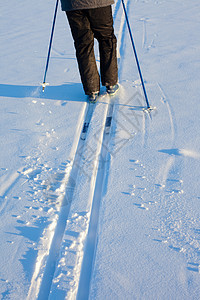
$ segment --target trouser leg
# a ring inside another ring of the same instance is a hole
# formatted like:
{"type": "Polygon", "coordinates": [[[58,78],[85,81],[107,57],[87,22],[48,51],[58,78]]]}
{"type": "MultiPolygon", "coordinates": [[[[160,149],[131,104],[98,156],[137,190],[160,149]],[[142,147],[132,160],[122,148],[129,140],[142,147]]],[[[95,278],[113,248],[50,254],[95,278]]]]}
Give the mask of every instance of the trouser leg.
{"type": "Polygon", "coordinates": [[[78,63],[80,75],[84,90],[86,94],[90,94],[92,92],[100,90],[100,79],[96,63],[94,52],[94,34],[91,29],[90,23],[86,14],[86,10],[77,10],[75,11],[66,12],[69,23],[74,41],[76,51],[76,55],[78,63]]]}
{"type": "Polygon", "coordinates": [[[90,25],[95,37],[99,43],[100,61],[100,65],[101,77],[102,85],[113,85],[117,83],[118,79],[117,53],[116,49],[117,47],[117,40],[114,34],[113,23],[112,11],[111,6],[110,6],[88,10],[88,18],[90,22],[90,25]]]}

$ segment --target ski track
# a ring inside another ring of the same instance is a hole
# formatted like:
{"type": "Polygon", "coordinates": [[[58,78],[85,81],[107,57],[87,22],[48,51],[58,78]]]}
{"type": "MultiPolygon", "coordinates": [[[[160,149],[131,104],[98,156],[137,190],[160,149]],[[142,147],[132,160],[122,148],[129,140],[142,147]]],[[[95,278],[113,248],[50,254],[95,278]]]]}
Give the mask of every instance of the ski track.
{"type": "Polygon", "coordinates": [[[141,19],[142,22],[143,20],[143,35],[142,44],[142,48],[145,49],[146,47],[147,38],[146,27],[146,20],[145,19],[141,19]]]}
{"type": "Polygon", "coordinates": [[[143,118],[143,141],[142,143],[144,148],[147,148],[148,142],[148,138],[149,134],[148,132],[150,124],[149,120],[149,116],[146,114],[148,113],[144,113],[143,118]]]}
{"type": "MultiPolygon", "coordinates": [[[[95,106],[87,104],[87,107],[84,119],[82,122],[82,129],[79,135],[79,140],[76,152],[73,159],[65,171],[65,176],[63,180],[63,188],[64,192],[61,196],[61,202],[62,204],[60,208],[58,218],[54,220],[47,230],[44,231],[44,236],[48,237],[48,242],[42,246],[42,250],[39,252],[31,285],[29,290],[28,299],[47,299],[49,295],[59,255],[64,233],[68,219],[71,204],[74,197],[74,193],[76,186],[76,182],[80,181],[79,177],[85,162],[85,148],[88,148],[87,131],[85,133],[85,128],[88,130],[89,125],[92,118],[95,106]]],[[[91,200],[91,204],[95,203],[94,205],[96,214],[98,215],[98,207],[100,203],[101,197],[94,196],[94,191],[97,186],[102,186],[103,177],[105,164],[101,162],[105,157],[107,152],[107,146],[104,150],[104,137],[103,140],[97,135],[93,138],[97,140],[98,148],[97,153],[94,159],[93,173],[94,173],[91,179],[92,182],[90,188],[91,200]],[[98,185],[96,182],[98,166],[101,165],[101,175],[99,180],[98,178],[98,185]],[[101,156],[101,161],[97,158],[101,156]],[[103,146],[104,151],[100,150],[103,146]]],[[[105,123],[101,132],[98,132],[98,135],[102,132],[106,133],[108,143],[109,130],[111,123],[113,107],[113,104],[99,103],[98,105],[106,107],[104,114],[106,118],[105,123]],[[109,114],[107,118],[107,110],[109,114]]],[[[91,217],[89,223],[93,225],[93,217],[91,217]]],[[[104,95],[99,100],[100,103],[104,99],[104,95]]],[[[99,188],[98,188],[96,193],[99,194],[99,188]]],[[[96,220],[96,227],[98,222],[96,220]]],[[[85,177],[84,179],[84,185],[85,183],[85,177]]]]}
{"type": "MultiPolygon", "coordinates": [[[[87,243],[85,247],[84,255],[82,265],[80,279],[77,294],[77,300],[85,299],[89,299],[90,288],[90,284],[92,276],[93,268],[95,261],[96,241],[97,237],[98,223],[100,204],[105,190],[106,182],[108,174],[106,174],[105,170],[108,169],[108,165],[110,160],[109,155],[109,147],[111,127],[112,118],[114,117],[115,113],[114,104],[111,102],[109,105],[108,110],[103,138],[101,154],[101,159],[99,168],[96,179],[96,184],[94,194],[91,214],[89,227],[87,237],[87,243]]],[[[125,38],[126,22],[125,16],[121,6],[121,0],[115,3],[114,19],[114,23],[116,21],[118,14],[122,14],[120,17],[120,23],[119,30],[117,34],[118,46],[118,54],[119,74],[119,78],[122,71],[122,65],[119,60],[123,59],[121,53],[124,53],[125,38]]],[[[128,13],[128,9],[130,1],[129,0],[125,3],[128,13]]]]}
{"type": "MultiPolygon", "coordinates": [[[[157,85],[161,93],[162,97],[161,96],[161,101],[165,106],[167,110],[169,117],[171,132],[170,137],[171,141],[171,145],[169,145],[169,148],[173,149],[175,147],[175,143],[177,136],[177,129],[175,117],[171,106],[163,89],[159,83],[157,83],[157,85]]],[[[176,159],[174,156],[168,158],[167,162],[165,162],[164,168],[162,167],[160,171],[161,177],[162,186],[165,186],[169,176],[170,171],[173,167],[175,165],[176,159]]]]}
{"type": "Polygon", "coordinates": [[[171,131],[171,133],[172,147],[175,141],[175,137],[176,139],[175,135],[177,131],[175,119],[175,117],[173,113],[172,108],[168,100],[167,101],[167,97],[163,90],[163,89],[160,84],[160,83],[157,82],[157,85],[160,91],[162,96],[161,98],[161,102],[165,104],[166,104],[167,108],[170,121],[171,131]]]}
{"type": "MultiPolygon", "coordinates": [[[[119,31],[115,33],[117,37],[117,56],[119,60],[121,57],[121,53],[123,53],[124,41],[123,33],[126,25],[125,20],[125,16],[122,11],[121,4],[121,0],[118,0],[115,5],[115,7],[113,17],[114,23],[115,25],[118,14],[122,13],[119,29],[119,31]]],[[[119,74],[120,76],[120,71],[119,74]]]]}
{"type": "MultiPolygon", "coordinates": [[[[108,163],[107,158],[109,153],[110,133],[113,115],[115,110],[113,100],[108,101],[103,94],[95,108],[95,113],[92,105],[85,105],[81,113],[81,121],[78,125],[76,135],[70,156],[70,162],[65,171],[65,175],[63,181],[63,192],[61,196],[61,206],[58,210],[58,215],[43,234],[44,236],[41,240],[42,247],[38,254],[36,265],[28,295],[28,299],[46,299],[49,297],[53,299],[57,296],[55,291],[55,287],[59,287],[59,281],[62,286],[62,275],[66,266],[62,264],[64,259],[70,263],[71,259],[70,253],[66,253],[65,240],[69,240],[69,233],[71,232],[73,239],[70,243],[69,249],[77,249],[73,256],[76,253],[70,272],[65,270],[70,276],[65,275],[69,288],[65,287],[65,292],[68,298],[73,298],[77,294],[77,299],[88,299],[90,284],[95,257],[96,242],[100,204],[102,199],[105,183],[105,172],[108,163]],[[87,201],[83,206],[81,214],[77,211],[77,216],[71,215],[72,203],[76,206],[77,200],[81,194],[87,194],[87,201]],[[96,124],[97,115],[101,117],[102,125],[98,123],[98,127],[93,132],[92,126],[96,124]],[[96,146],[94,157],[91,157],[90,149],[95,146],[90,143],[95,140],[96,146]],[[87,177],[90,172],[92,174],[89,180],[87,177]],[[76,227],[76,231],[72,234],[74,226],[76,227]],[[82,193],[82,187],[87,191],[82,193]],[[87,178],[89,183],[86,184],[87,178]]],[[[123,32],[125,31],[126,21],[121,6],[121,1],[119,0],[114,5],[114,23],[119,15],[120,23],[119,30],[117,34],[118,42],[118,59],[123,51],[125,39],[123,32]]],[[[120,63],[119,68],[119,76],[122,71],[122,67],[120,63]]],[[[126,1],[126,7],[128,7],[130,1],[126,1]]],[[[115,96],[114,101],[117,100],[115,96]]]]}
{"type": "MultiPolygon", "coordinates": [[[[113,102],[112,99],[109,104],[107,114],[101,149],[99,165],[97,174],[91,213],[88,231],[87,236],[87,242],[85,248],[83,260],[81,270],[79,283],[77,293],[77,300],[85,299],[89,299],[90,285],[93,268],[95,261],[95,255],[98,224],[100,205],[103,196],[104,188],[106,184],[106,176],[105,171],[107,166],[109,162],[109,149],[110,135],[112,120],[113,116],[115,115],[114,110],[114,101],[117,102],[116,97],[113,102]]],[[[125,16],[120,5],[121,5],[121,0],[118,0],[115,5],[115,8],[113,16],[114,20],[114,24],[121,9],[122,15],[120,19],[120,24],[119,31],[117,35],[118,45],[118,54],[119,74],[119,78],[122,71],[122,69],[120,62],[121,58],[121,53],[123,53],[124,44],[125,38],[124,40],[125,34],[122,33],[125,31],[126,23],[125,16]]],[[[129,1],[124,5],[128,6],[129,1]]]]}
{"type": "Polygon", "coordinates": [[[100,205],[102,197],[104,186],[105,169],[107,161],[108,150],[110,138],[109,134],[110,132],[113,112],[114,104],[110,102],[108,109],[105,125],[102,144],[99,164],[95,187],[91,214],[89,227],[87,237],[87,242],[86,247],[84,252],[84,256],[81,270],[81,274],[79,284],[77,299],[89,299],[89,292],[90,284],[92,273],[93,266],[95,258],[96,241],[97,235],[98,222],[100,205]]]}
{"type": "MultiPolygon", "coordinates": [[[[105,171],[107,163],[106,159],[108,154],[108,150],[110,138],[110,131],[114,106],[111,100],[104,113],[105,118],[103,128],[98,133],[97,139],[101,141],[96,152],[96,162],[94,159],[93,168],[93,174],[91,179],[89,197],[87,200],[90,207],[85,216],[87,226],[80,230],[79,237],[76,242],[73,242],[73,248],[76,243],[78,248],[76,262],[74,268],[74,278],[70,284],[74,287],[69,291],[68,296],[69,297],[78,293],[78,299],[87,299],[89,296],[89,292],[90,282],[92,274],[93,264],[95,260],[96,237],[97,233],[99,210],[104,188],[104,181],[105,171]]],[[[123,49],[124,45],[123,35],[123,31],[126,25],[125,22],[125,17],[121,18],[120,29],[118,35],[118,45],[119,49],[123,49]]],[[[59,282],[59,277],[63,273],[59,271],[59,266],[63,264],[61,262],[57,264],[57,272],[54,277],[53,284],[59,282]]],[[[115,5],[114,17],[115,19],[120,12],[120,0],[115,5]]],[[[45,288],[41,284],[41,291],[38,299],[40,299],[40,295],[48,294],[46,288],[46,281],[44,278],[45,288]]],[[[82,132],[80,139],[83,143],[86,138],[86,144],[88,149],[87,140],[87,133],[82,132]]],[[[89,123],[91,127],[90,120],[85,119],[83,127],[87,132],[89,123]]],[[[73,219],[73,215],[71,218],[66,217],[65,223],[70,223],[70,219],[73,219]]],[[[54,289],[52,288],[50,295],[53,300],[54,294],[54,289]]],[[[60,258],[62,262],[62,245],[60,248],[60,258]]],[[[82,158],[78,163],[81,169],[82,158]]],[[[51,275],[49,286],[53,279],[51,275]]],[[[49,274],[48,267],[46,274],[49,274]]],[[[80,183],[80,179],[75,179],[80,183]]],[[[65,239],[65,234],[63,237],[63,242],[65,239]]],[[[77,226],[77,219],[75,218],[77,226]]],[[[50,273],[53,275],[54,271],[50,273]]],[[[71,227],[67,226],[66,229],[71,227]]],[[[75,196],[74,202],[76,198],[75,194],[75,196]]]]}
{"type": "MultiPolygon", "coordinates": [[[[111,127],[113,116],[115,115],[114,100],[116,104],[117,100],[116,98],[109,103],[105,125],[102,143],[101,148],[100,158],[94,193],[91,213],[88,230],[87,237],[87,241],[85,247],[83,260],[81,270],[79,283],[77,291],[77,300],[85,299],[89,299],[90,285],[93,268],[95,261],[96,240],[97,238],[98,223],[100,204],[102,199],[106,184],[106,179],[108,175],[105,171],[109,163],[109,148],[111,127]]],[[[126,27],[126,23],[125,16],[122,10],[121,4],[121,0],[118,0],[115,5],[114,14],[113,13],[114,22],[116,22],[117,17],[121,12],[119,30],[117,34],[118,46],[118,54],[119,74],[119,78],[122,71],[122,65],[120,61],[122,57],[121,53],[123,53],[125,38],[124,32],[126,27]]],[[[128,8],[129,1],[125,4],[128,8]]]]}
{"type": "MultiPolygon", "coordinates": [[[[86,139],[83,158],[80,162],[80,172],[78,180],[78,185],[75,192],[72,205],[67,224],[60,252],[60,257],[57,266],[57,270],[54,277],[52,291],[51,289],[50,299],[54,299],[61,296],[58,293],[58,286],[62,288],[62,278],[63,274],[66,274],[64,279],[65,283],[63,289],[67,295],[67,298],[71,299],[72,295],[76,295],[78,288],[79,279],[82,267],[82,260],[84,260],[87,255],[88,235],[88,230],[93,222],[93,215],[96,214],[95,220],[97,226],[98,220],[98,208],[92,209],[96,202],[97,202],[95,194],[96,187],[100,184],[100,190],[102,187],[101,183],[97,183],[98,171],[102,164],[102,152],[103,138],[106,127],[107,112],[109,111],[109,104],[105,101],[99,101],[96,106],[95,113],[92,118],[86,139]],[[99,123],[95,123],[98,117],[101,119],[99,123]],[[66,286],[66,280],[68,283],[66,286]]],[[[94,229],[92,241],[95,243],[95,235],[96,231],[94,229]]],[[[88,251],[92,251],[91,246],[88,251]]],[[[87,282],[89,286],[89,280],[87,282]]],[[[102,170],[104,173],[104,168],[102,170]]]]}
{"type": "MultiPolygon", "coordinates": [[[[36,299],[37,297],[41,298],[47,296],[51,287],[51,283],[55,269],[56,261],[58,255],[63,234],[72,199],[76,181],[78,171],[78,167],[81,156],[81,152],[83,149],[83,145],[84,141],[80,139],[82,138],[77,139],[75,138],[73,146],[70,155],[70,162],[65,169],[61,186],[61,188],[64,192],[61,191],[60,195],[60,199],[61,207],[58,208],[59,214],[58,216],[43,233],[43,237],[41,239],[42,247],[38,254],[34,273],[32,279],[30,289],[29,287],[28,299],[36,299]]],[[[77,127],[76,136],[80,136],[84,122],[87,117],[87,109],[88,105],[85,103],[80,116],[80,121],[77,127]]]]}

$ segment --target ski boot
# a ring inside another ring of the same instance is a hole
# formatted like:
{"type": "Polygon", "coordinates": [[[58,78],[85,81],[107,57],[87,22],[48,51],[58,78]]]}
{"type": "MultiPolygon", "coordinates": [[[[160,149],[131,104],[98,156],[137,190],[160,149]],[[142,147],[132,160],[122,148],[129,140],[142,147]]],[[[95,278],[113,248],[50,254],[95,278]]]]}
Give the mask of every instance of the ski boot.
{"type": "Polygon", "coordinates": [[[88,95],[88,101],[91,103],[96,103],[99,95],[99,94],[98,90],[97,92],[92,92],[92,93],[88,95]]]}
{"type": "Polygon", "coordinates": [[[111,96],[115,95],[119,89],[119,84],[118,83],[114,85],[113,86],[109,85],[106,86],[107,93],[111,96]]]}

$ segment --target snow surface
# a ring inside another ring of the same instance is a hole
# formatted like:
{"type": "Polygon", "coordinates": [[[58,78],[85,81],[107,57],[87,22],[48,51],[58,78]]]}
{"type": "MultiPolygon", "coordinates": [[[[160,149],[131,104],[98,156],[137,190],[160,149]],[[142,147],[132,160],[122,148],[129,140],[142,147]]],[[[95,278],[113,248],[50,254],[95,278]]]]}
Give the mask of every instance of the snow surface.
{"type": "MultiPolygon", "coordinates": [[[[115,30],[118,40],[119,72],[120,92],[111,101],[104,93],[90,114],[91,120],[85,140],[81,139],[82,126],[88,117],[88,106],[80,81],[72,39],[65,15],[59,7],[47,80],[50,84],[43,93],[39,84],[43,79],[55,1],[18,1],[10,0],[0,4],[0,64],[1,68],[0,97],[1,104],[0,195],[0,287],[1,299],[147,299],[200,299],[200,144],[199,133],[200,125],[199,110],[200,62],[199,17],[200,5],[199,0],[125,0],[126,6],[150,103],[157,108],[150,115],[142,110],[145,104],[142,94],[141,86],[120,0],[116,0],[113,10],[115,30]],[[112,127],[105,127],[106,120],[112,116],[112,127]]],[[[98,52],[95,44],[98,64],[98,52]]]]}

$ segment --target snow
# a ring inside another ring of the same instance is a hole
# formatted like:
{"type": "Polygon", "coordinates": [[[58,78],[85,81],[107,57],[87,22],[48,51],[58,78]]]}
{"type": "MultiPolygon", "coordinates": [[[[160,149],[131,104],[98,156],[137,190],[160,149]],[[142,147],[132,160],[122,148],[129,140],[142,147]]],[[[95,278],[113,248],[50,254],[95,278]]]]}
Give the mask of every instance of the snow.
{"type": "MultiPolygon", "coordinates": [[[[71,34],[65,15],[59,6],[47,79],[49,83],[43,94],[40,84],[43,79],[51,27],[55,5],[54,1],[35,1],[31,4],[23,0],[17,5],[11,0],[1,5],[0,62],[1,68],[0,99],[1,103],[0,136],[1,142],[0,163],[0,287],[1,299],[196,299],[200,299],[200,189],[199,170],[200,166],[199,119],[199,31],[199,0],[161,0],[125,1],[150,104],[157,109],[149,114],[143,111],[145,105],[133,52],[120,0],[116,0],[113,10],[115,29],[118,41],[119,76],[120,92],[111,100],[103,93],[91,114],[91,120],[85,140],[80,138],[88,107],[80,81],[71,34]],[[111,127],[105,128],[106,119],[112,117],[111,127]]],[[[98,64],[98,52],[95,44],[98,64]]]]}

